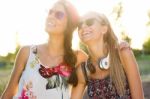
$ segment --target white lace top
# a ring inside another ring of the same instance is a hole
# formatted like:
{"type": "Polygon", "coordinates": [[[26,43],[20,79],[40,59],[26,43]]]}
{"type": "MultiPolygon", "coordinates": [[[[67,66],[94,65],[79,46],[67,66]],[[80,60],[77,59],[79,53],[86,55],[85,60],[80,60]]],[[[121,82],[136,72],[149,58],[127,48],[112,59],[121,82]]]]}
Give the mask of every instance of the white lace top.
{"type": "Polygon", "coordinates": [[[19,82],[19,88],[17,94],[12,98],[15,99],[69,99],[70,95],[69,94],[69,89],[67,85],[66,87],[63,81],[66,81],[63,79],[65,78],[60,75],[54,75],[47,80],[47,79],[41,76],[39,72],[40,65],[39,60],[36,53],[34,53],[35,47],[36,46],[32,46],[31,48],[30,46],[30,54],[24,71],[23,72],[19,82]],[[46,86],[49,84],[50,86],[47,90],[46,86]],[[48,80],[49,80],[50,83],[48,83],[48,80]],[[60,83],[57,83],[58,82],[60,83]]]}

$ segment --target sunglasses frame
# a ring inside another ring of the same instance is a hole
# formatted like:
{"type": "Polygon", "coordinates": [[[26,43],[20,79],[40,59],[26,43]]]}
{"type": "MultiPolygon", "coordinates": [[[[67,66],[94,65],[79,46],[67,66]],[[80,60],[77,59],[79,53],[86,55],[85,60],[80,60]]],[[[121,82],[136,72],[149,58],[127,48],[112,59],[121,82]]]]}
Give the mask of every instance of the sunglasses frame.
{"type": "Polygon", "coordinates": [[[62,11],[56,11],[51,9],[50,11],[49,9],[49,15],[52,15],[54,12],[55,19],[56,17],[59,21],[60,20],[64,18],[66,14],[62,11]]]}
{"type": "Polygon", "coordinates": [[[80,30],[83,24],[86,24],[88,27],[93,25],[95,22],[96,21],[101,22],[96,18],[90,18],[88,19],[87,19],[83,21],[79,22],[78,26],[78,30],[80,30]]]}

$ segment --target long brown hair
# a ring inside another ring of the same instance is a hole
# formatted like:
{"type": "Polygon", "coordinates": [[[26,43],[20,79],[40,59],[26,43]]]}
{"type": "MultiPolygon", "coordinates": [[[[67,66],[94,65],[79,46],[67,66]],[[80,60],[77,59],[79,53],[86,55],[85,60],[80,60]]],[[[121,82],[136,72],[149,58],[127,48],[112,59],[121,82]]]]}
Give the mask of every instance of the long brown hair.
{"type": "Polygon", "coordinates": [[[68,65],[73,67],[73,69],[75,65],[77,60],[76,56],[73,50],[72,49],[72,39],[73,33],[77,26],[77,21],[78,23],[79,16],[74,6],[69,2],[65,0],[59,0],[57,3],[61,4],[64,8],[67,14],[67,19],[68,17],[67,22],[67,24],[66,28],[64,32],[64,62],[68,64],[68,65]]]}
{"type": "Polygon", "coordinates": [[[118,48],[118,40],[112,28],[108,19],[104,14],[100,14],[95,12],[100,20],[101,21],[100,24],[106,26],[107,26],[108,30],[107,29],[107,33],[104,34],[104,43],[107,43],[109,50],[110,60],[109,58],[110,66],[110,76],[117,90],[117,91],[120,95],[124,95],[125,93],[126,75],[125,77],[125,74],[124,69],[119,56],[119,52],[117,46],[118,48]]]}

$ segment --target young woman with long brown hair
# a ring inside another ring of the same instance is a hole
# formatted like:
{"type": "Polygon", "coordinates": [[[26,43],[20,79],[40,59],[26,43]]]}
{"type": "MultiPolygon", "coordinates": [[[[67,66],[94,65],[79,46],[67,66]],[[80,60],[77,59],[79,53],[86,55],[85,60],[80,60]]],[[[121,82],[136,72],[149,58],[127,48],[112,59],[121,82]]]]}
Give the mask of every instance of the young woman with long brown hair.
{"type": "Polygon", "coordinates": [[[86,58],[86,56],[83,52],[79,51],[74,51],[72,48],[72,37],[73,33],[77,26],[79,16],[74,6],[69,2],[65,0],[58,0],[54,5],[49,11],[46,21],[45,28],[45,30],[48,34],[49,38],[47,43],[43,44],[30,46],[26,46],[22,47],[18,53],[12,75],[8,85],[5,91],[2,96],[2,99],[13,99],[11,98],[18,99],[68,99],[70,98],[69,94],[68,81],[70,75],[75,67],[73,67],[85,58],[86,58]]]}

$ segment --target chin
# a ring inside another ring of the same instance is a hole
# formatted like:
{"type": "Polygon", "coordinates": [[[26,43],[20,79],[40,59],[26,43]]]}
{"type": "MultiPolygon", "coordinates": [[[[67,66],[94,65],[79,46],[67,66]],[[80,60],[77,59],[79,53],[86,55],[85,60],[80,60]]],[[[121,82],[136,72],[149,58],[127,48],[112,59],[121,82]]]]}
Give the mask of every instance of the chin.
{"type": "Polygon", "coordinates": [[[92,41],[90,40],[82,40],[83,43],[86,44],[90,43],[92,41]]]}
{"type": "Polygon", "coordinates": [[[54,32],[56,32],[51,28],[45,28],[46,33],[47,32],[51,32],[49,33],[54,32]]]}
{"type": "Polygon", "coordinates": [[[82,41],[85,42],[89,42],[93,39],[89,38],[83,38],[82,41]]]}

